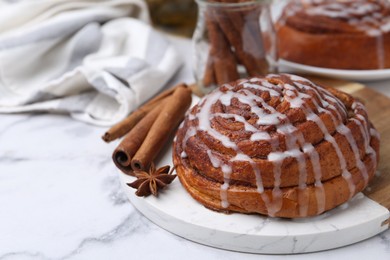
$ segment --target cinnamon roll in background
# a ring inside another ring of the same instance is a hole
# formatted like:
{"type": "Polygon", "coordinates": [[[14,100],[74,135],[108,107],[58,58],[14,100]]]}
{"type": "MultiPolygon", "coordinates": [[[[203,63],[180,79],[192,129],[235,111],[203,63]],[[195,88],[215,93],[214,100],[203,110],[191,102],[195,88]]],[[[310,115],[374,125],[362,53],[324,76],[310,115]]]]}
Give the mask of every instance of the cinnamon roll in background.
{"type": "Polygon", "coordinates": [[[276,26],[278,37],[280,58],[290,61],[307,65],[327,68],[361,70],[390,68],[390,0],[292,0],[285,8],[276,26]]]}
{"type": "Polygon", "coordinates": [[[379,152],[379,140],[378,133],[368,119],[365,107],[351,96],[335,89],[318,86],[306,79],[292,75],[269,75],[264,78],[254,78],[239,80],[230,84],[225,84],[200,100],[200,102],[190,110],[176,135],[173,152],[173,159],[180,181],[193,198],[210,209],[226,212],[256,213],[277,217],[294,218],[318,215],[347,201],[366,187],[376,171],[379,152]]]}

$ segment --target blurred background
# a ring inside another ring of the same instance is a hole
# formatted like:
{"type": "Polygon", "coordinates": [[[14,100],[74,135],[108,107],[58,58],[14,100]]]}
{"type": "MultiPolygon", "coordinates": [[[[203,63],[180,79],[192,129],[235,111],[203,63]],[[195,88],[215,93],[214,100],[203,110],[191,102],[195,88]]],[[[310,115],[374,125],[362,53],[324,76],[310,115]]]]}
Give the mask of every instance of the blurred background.
{"type": "Polygon", "coordinates": [[[187,37],[191,37],[195,27],[197,18],[197,5],[194,0],[146,0],[147,4],[148,4],[153,24],[157,29],[170,33],[187,37]]]}

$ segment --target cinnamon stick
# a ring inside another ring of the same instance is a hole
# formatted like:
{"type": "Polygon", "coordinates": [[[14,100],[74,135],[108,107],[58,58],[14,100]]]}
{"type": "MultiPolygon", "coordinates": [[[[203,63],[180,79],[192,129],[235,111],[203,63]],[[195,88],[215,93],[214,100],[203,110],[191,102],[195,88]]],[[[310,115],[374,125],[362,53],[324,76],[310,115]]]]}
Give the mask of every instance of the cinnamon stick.
{"type": "MultiPolygon", "coordinates": [[[[241,12],[235,11],[227,13],[225,11],[221,11],[224,12],[230,19],[235,29],[236,30],[240,32],[243,30],[244,26],[244,20],[241,14],[241,12]]],[[[216,0],[217,2],[226,3],[238,3],[242,1],[237,0],[216,0]]]]}
{"type": "Polygon", "coordinates": [[[213,64],[214,71],[217,84],[223,84],[228,82],[233,81],[239,78],[235,57],[227,41],[218,24],[215,20],[215,12],[212,10],[208,10],[211,11],[207,14],[206,21],[209,35],[210,45],[210,56],[212,60],[213,64]]]}
{"type": "MultiPolygon", "coordinates": [[[[266,59],[266,55],[267,47],[265,43],[265,36],[262,31],[261,26],[259,22],[259,17],[264,10],[262,9],[267,7],[260,6],[256,6],[256,8],[251,7],[246,10],[242,11],[242,16],[245,17],[245,25],[247,29],[243,31],[247,33],[247,35],[243,35],[244,40],[249,35],[253,38],[247,43],[248,47],[248,51],[251,52],[256,62],[257,67],[259,71],[262,75],[268,73],[269,69],[269,65],[266,59]]],[[[273,21],[271,17],[269,17],[269,22],[273,21]]],[[[242,3],[248,0],[241,0],[242,3]]]]}
{"type": "Polygon", "coordinates": [[[180,84],[170,89],[166,90],[143,105],[132,113],[126,118],[109,129],[101,138],[106,142],[110,142],[117,139],[122,137],[130,131],[141,119],[155,107],[159,105],[165,98],[169,96],[178,88],[187,86],[184,84],[180,84]]]}
{"type": "Polygon", "coordinates": [[[133,175],[131,165],[131,160],[144,141],[151,127],[156,119],[160,113],[162,108],[166,102],[166,100],[164,100],[144,117],[128,134],[126,134],[124,138],[118,146],[113,153],[112,157],[115,164],[121,171],[129,175],[133,175]]]}
{"type": "Polygon", "coordinates": [[[229,44],[234,48],[236,55],[239,60],[246,68],[248,72],[252,72],[254,64],[251,61],[251,56],[247,54],[244,50],[243,43],[244,39],[241,38],[241,31],[239,31],[234,28],[234,24],[229,17],[231,14],[227,15],[224,11],[221,10],[215,13],[215,18],[226,38],[229,44]]]}
{"type": "Polygon", "coordinates": [[[228,40],[229,44],[233,47],[240,62],[245,68],[249,76],[253,76],[265,74],[264,67],[264,55],[262,51],[263,47],[263,43],[260,40],[261,34],[258,18],[259,13],[253,10],[229,13],[221,9],[215,16],[221,29],[228,40]],[[253,31],[257,23],[257,25],[259,30],[255,32],[253,31]],[[258,32],[258,35],[253,34],[258,32]],[[260,38],[257,41],[256,38],[260,38]]]}
{"type": "Polygon", "coordinates": [[[169,137],[182,120],[184,117],[186,111],[189,107],[191,103],[191,90],[187,88],[177,88],[173,94],[169,97],[153,125],[147,135],[144,141],[132,159],[131,164],[133,170],[146,170],[165,144],[169,137]]]}

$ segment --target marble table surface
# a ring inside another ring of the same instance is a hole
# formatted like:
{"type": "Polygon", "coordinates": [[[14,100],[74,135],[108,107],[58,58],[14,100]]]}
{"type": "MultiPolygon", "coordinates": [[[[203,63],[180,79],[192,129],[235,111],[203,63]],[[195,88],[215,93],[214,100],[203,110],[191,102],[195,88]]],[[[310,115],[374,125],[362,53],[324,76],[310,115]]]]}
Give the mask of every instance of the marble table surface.
{"type": "MultiPolygon", "coordinates": [[[[370,259],[390,259],[390,229],[370,239],[345,247],[316,253],[286,256],[254,255],[216,249],[185,240],[162,229],[145,218],[130,204],[120,186],[117,170],[111,160],[111,154],[117,143],[105,144],[100,138],[105,129],[75,121],[66,115],[52,114],[18,114],[14,115],[0,115],[0,260],[11,259],[190,259],[311,259],[370,259]]],[[[191,82],[192,78],[189,61],[168,85],[183,81],[191,82]]],[[[171,38],[185,57],[189,56],[190,42],[185,39],[171,38]]],[[[367,84],[372,88],[390,96],[390,81],[367,84]]]]}

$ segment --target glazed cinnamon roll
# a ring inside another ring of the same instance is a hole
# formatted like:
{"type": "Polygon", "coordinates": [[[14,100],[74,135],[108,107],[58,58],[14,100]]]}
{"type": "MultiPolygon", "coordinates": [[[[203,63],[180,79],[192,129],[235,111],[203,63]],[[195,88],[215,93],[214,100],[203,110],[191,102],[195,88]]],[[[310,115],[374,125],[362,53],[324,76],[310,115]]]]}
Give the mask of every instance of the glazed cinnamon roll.
{"type": "Polygon", "coordinates": [[[269,75],[264,78],[253,78],[240,80],[231,84],[225,84],[200,100],[198,104],[191,109],[178,131],[174,142],[173,159],[180,181],[193,198],[208,208],[218,211],[229,212],[256,213],[276,217],[294,218],[318,215],[347,201],[366,187],[376,171],[379,152],[379,135],[368,119],[365,107],[351,96],[335,89],[318,86],[306,79],[292,75],[269,75]]]}
{"type": "Polygon", "coordinates": [[[279,54],[282,59],[302,64],[326,68],[362,70],[390,68],[390,1],[386,0],[292,0],[285,8],[276,26],[278,36],[279,54]]]}

